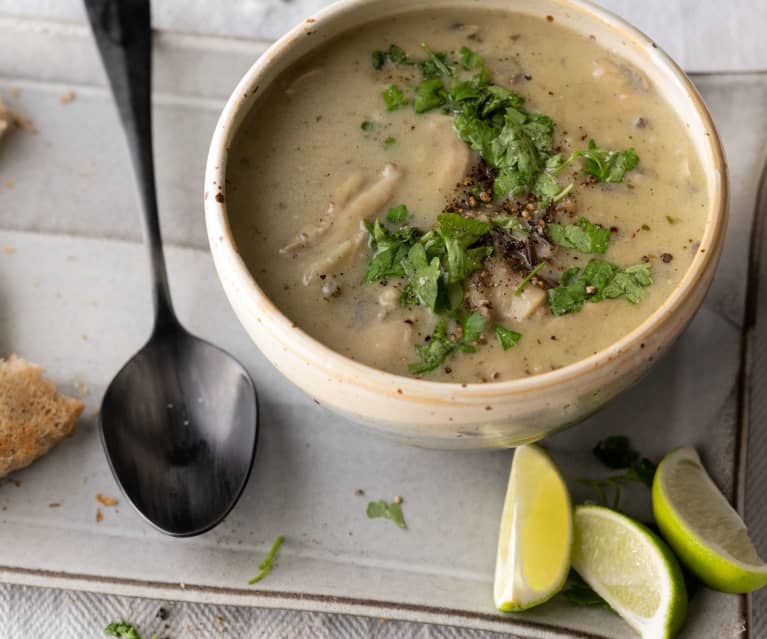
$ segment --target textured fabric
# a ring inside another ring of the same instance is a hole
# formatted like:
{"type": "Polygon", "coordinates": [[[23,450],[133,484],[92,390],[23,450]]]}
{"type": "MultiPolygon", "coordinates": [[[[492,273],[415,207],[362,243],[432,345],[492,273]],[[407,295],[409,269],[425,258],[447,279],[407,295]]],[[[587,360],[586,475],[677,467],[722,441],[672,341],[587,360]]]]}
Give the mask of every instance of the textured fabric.
{"type": "Polygon", "coordinates": [[[451,627],[427,625],[353,616],[266,609],[257,609],[170,602],[49,589],[41,589],[0,584],[0,639],[94,639],[105,636],[103,629],[108,623],[124,619],[135,625],[143,639],[156,635],[159,639],[209,639],[222,637],[236,639],[514,639],[512,635],[472,631],[451,627]],[[168,615],[165,620],[160,615],[161,608],[168,615]]]}

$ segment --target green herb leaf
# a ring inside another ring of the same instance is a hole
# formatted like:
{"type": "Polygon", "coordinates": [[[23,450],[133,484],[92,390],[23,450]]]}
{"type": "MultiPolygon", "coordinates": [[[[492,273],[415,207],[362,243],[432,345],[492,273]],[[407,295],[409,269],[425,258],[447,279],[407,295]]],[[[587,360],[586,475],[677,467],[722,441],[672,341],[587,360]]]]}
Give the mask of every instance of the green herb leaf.
{"type": "Polygon", "coordinates": [[[271,572],[276,555],[284,540],[284,536],[279,535],[275,540],[267,556],[259,566],[260,573],[246,583],[252,585],[262,580],[271,572]]]}
{"type": "Polygon", "coordinates": [[[397,139],[391,136],[389,136],[383,140],[385,141],[383,142],[385,147],[389,147],[395,144],[397,139]]]}
{"type": "Polygon", "coordinates": [[[402,48],[395,44],[391,44],[388,50],[387,54],[388,58],[392,63],[397,64],[411,64],[413,63],[408,57],[406,53],[402,48]]]}
{"type": "Polygon", "coordinates": [[[417,85],[413,105],[416,113],[423,113],[441,106],[446,102],[447,96],[441,78],[437,77],[424,80],[417,85]]]}
{"type": "Polygon", "coordinates": [[[651,275],[651,265],[649,263],[635,265],[617,273],[610,282],[604,289],[603,294],[605,298],[614,298],[623,297],[632,304],[638,304],[644,297],[646,293],[644,289],[653,283],[651,275]]]}
{"type": "MultiPolygon", "coordinates": [[[[374,254],[368,266],[365,278],[366,282],[375,282],[391,277],[401,277],[405,275],[403,261],[407,259],[410,248],[417,240],[418,230],[412,227],[405,227],[393,232],[384,227],[378,219],[373,223],[365,221],[364,225],[369,235],[369,246],[374,250],[374,254]]],[[[395,211],[395,215],[401,215],[400,207],[405,207],[405,216],[407,216],[407,207],[401,205],[390,211],[395,211]]]]}
{"type": "Polygon", "coordinates": [[[474,312],[463,317],[461,320],[462,331],[461,338],[458,348],[464,352],[476,352],[477,349],[474,343],[478,341],[484,331],[487,320],[485,316],[478,312],[474,312]]]}
{"type": "Polygon", "coordinates": [[[471,70],[484,65],[484,60],[479,54],[464,46],[460,50],[460,65],[466,70],[471,70]]]}
{"type": "Polygon", "coordinates": [[[651,488],[653,483],[654,478],[657,467],[652,461],[646,458],[642,458],[637,462],[633,463],[626,474],[626,480],[636,480],[651,488]]]}
{"type": "Polygon", "coordinates": [[[520,218],[515,216],[501,215],[490,217],[490,222],[494,225],[498,226],[506,230],[526,236],[529,235],[528,225],[520,218]]]}
{"type": "Polygon", "coordinates": [[[130,624],[124,621],[119,622],[114,622],[109,624],[105,629],[105,633],[109,636],[116,637],[119,639],[141,639],[140,635],[136,629],[130,624]]]}
{"type": "Polygon", "coordinates": [[[570,158],[580,157],[583,161],[583,169],[586,174],[595,177],[601,182],[613,183],[622,181],[626,172],[635,169],[639,162],[639,158],[634,149],[630,148],[620,152],[610,150],[599,147],[593,139],[589,141],[587,150],[575,151],[570,158]]]}
{"type": "Polygon", "coordinates": [[[521,296],[527,286],[532,279],[547,263],[543,261],[530,271],[527,275],[520,283],[515,290],[514,293],[515,296],[521,296]]]}
{"type": "Polygon", "coordinates": [[[546,232],[550,240],[554,243],[565,248],[576,250],[585,253],[603,253],[607,250],[610,238],[610,229],[594,224],[583,217],[578,217],[575,224],[561,224],[551,223],[546,226],[546,232]]]}
{"type": "Polygon", "coordinates": [[[408,208],[404,203],[399,205],[391,208],[387,211],[386,218],[388,222],[393,223],[402,223],[406,221],[410,214],[408,208]]]}
{"type": "Polygon", "coordinates": [[[539,174],[533,187],[533,191],[544,204],[564,197],[560,194],[564,191],[560,186],[556,179],[553,175],[544,172],[539,174]]]}
{"type": "Polygon", "coordinates": [[[374,50],[371,54],[371,64],[375,70],[381,70],[385,64],[387,57],[385,52],[380,50],[374,50]]]}
{"type": "Polygon", "coordinates": [[[409,364],[410,371],[415,374],[422,374],[433,370],[440,366],[451,353],[456,349],[456,343],[447,336],[446,320],[442,319],[437,325],[429,340],[423,344],[416,345],[416,351],[420,361],[409,364]]]}
{"type": "Polygon", "coordinates": [[[481,269],[484,258],[492,254],[492,247],[488,246],[477,247],[470,249],[469,247],[485,236],[490,232],[490,225],[479,220],[465,217],[456,213],[443,213],[438,216],[437,232],[444,241],[447,253],[447,263],[448,283],[455,283],[462,282],[474,272],[481,269]]]}
{"type": "Polygon", "coordinates": [[[613,469],[618,469],[627,468],[639,460],[640,456],[638,452],[631,446],[630,439],[626,436],[619,435],[606,437],[598,442],[592,451],[596,458],[607,467],[613,469]]]}
{"type": "Polygon", "coordinates": [[[393,111],[408,104],[408,100],[402,91],[395,85],[390,85],[387,89],[382,92],[382,94],[387,106],[387,111],[393,111]]]}
{"type": "Polygon", "coordinates": [[[441,76],[443,75],[451,77],[455,76],[455,68],[447,62],[447,53],[443,52],[434,52],[426,43],[422,43],[422,47],[427,55],[427,60],[420,64],[421,71],[425,78],[441,76]]]}
{"type": "Polygon", "coordinates": [[[405,529],[406,525],[400,504],[393,502],[389,504],[383,500],[368,503],[366,513],[368,518],[384,518],[389,519],[399,527],[405,529]]]}
{"type": "Polygon", "coordinates": [[[511,330],[499,325],[495,325],[494,331],[504,351],[510,349],[518,343],[522,336],[521,334],[515,331],[511,330]]]}
{"type": "Polygon", "coordinates": [[[402,260],[402,266],[412,291],[419,303],[436,313],[446,305],[446,293],[440,267],[440,260],[437,256],[429,260],[424,245],[417,243],[410,247],[406,260],[402,260]]]}
{"type": "Polygon", "coordinates": [[[368,132],[374,129],[375,125],[372,121],[368,121],[366,120],[361,123],[360,127],[362,131],[368,132]]]}
{"type": "Polygon", "coordinates": [[[571,570],[561,594],[571,603],[578,606],[600,606],[612,611],[612,609],[606,601],[594,591],[591,588],[574,570],[571,570]]]}

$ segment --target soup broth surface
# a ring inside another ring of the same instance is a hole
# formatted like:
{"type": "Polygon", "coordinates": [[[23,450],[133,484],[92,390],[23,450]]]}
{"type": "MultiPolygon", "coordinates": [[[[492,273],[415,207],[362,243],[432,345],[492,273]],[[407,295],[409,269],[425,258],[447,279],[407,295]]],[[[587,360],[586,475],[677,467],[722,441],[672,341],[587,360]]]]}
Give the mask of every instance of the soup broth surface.
{"type": "Polygon", "coordinates": [[[418,12],[368,25],[336,38],[285,73],[262,96],[241,127],[228,160],[227,204],[234,235],[243,259],[270,299],[304,331],[339,353],[370,366],[397,374],[464,383],[502,381],[551,371],[595,354],[631,331],[656,310],[678,284],[698,248],[707,211],[705,179],[685,126],[644,76],[601,47],[597,39],[582,36],[544,18],[473,9],[469,12],[418,12]],[[494,83],[524,96],[526,111],[549,115],[555,123],[554,144],[565,158],[593,138],[600,147],[621,151],[632,146],[641,162],[619,182],[598,182],[588,176],[579,157],[554,175],[562,186],[574,185],[556,204],[546,205],[524,196],[510,197],[504,212],[502,200],[469,183],[481,156],[455,133],[453,116],[439,108],[416,114],[411,100],[423,76],[416,66],[387,63],[377,70],[371,63],[372,50],[386,51],[393,43],[420,61],[426,57],[422,42],[437,52],[446,52],[464,79],[472,76],[457,63],[465,46],[482,57],[494,83]],[[528,220],[546,214],[544,223],[575,224],[579,216],[610,230],[606,253],[591,254],[556,245],[536,261],[545,262],[516,296],[531,269],[515,266],[498,255],[464,282],[463,295],[448,313],[437,314],[411,298],[401,303],[408,277],[386,277],[370,283],[364,279],[374,253],[359,222],[380,220],[391,232],[408,225],[429,232],[442,211],[457,211],[484,221],[500,213],[528,220]],[[623,297],[583,303],[581,310],[556,316],[552,311],[547,289],[561,287],[563,274],[570,267],[584,268],[592,257],[623,268],[644,264],[651,266],[652,281],[636,304],[623,297]],[[431,371],[415,373],[409,365],[419,361],[416,346],[427,348],[442,318],[454,342],[459,343],[463,332],[457,324],[474,312],[484,317],[482,334],[463,349],[456,347],[431,371]],[[381,93],[395,84],[409,103],[390,111],[381,93]],[[494,331],[496,326],[521,335],[507,350],[494,331]],[[405,204],[409,213],[404,221],[386,222],[387,210],[405,204]]]}

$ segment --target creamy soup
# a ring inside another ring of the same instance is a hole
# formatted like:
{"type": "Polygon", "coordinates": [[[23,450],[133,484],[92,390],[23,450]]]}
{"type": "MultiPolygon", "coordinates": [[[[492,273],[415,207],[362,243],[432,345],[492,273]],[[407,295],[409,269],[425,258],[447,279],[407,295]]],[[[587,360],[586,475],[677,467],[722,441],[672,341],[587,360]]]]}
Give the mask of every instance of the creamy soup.
{"type": "Polygon", "coordinates": [[[303,330],[341,354],[388,372],[440,381],[491,382],[544,373],[575,362],[605,348],[638,326],[667,298],[690,265],[702,233],[707,205],[704,175],[684,126],[647,78],[604,49],[597,39],[581,36],[543,18],[473,9],[469,12],[417,13],[368,25],[334,40],[279,77],[246,119],[229,156],[227,203],[238,248],[262,289],[303,330]]]}

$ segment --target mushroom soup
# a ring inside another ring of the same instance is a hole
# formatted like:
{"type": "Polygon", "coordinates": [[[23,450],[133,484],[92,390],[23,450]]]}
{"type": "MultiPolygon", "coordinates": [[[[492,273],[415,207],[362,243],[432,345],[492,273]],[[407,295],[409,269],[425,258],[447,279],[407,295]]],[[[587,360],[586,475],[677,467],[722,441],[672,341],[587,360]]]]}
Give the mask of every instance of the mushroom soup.
{"type": "Polygon", "coordinates": [[[545,18],[475,9],[470,12],[421,12],[377,22],[333,40],[278,78],[247,117],[229,155],[227,202],[232,229],[244,261],[272,301],[303,330],[342,355],[391,373],[465,383],[499,381],[547,372],[592,355],[632,331],[661,305],[680,281],[698,248],[707,211],[705,178],[684,125],[648,79],[603,48],[596,39],[580,36],[545,18]]]}

